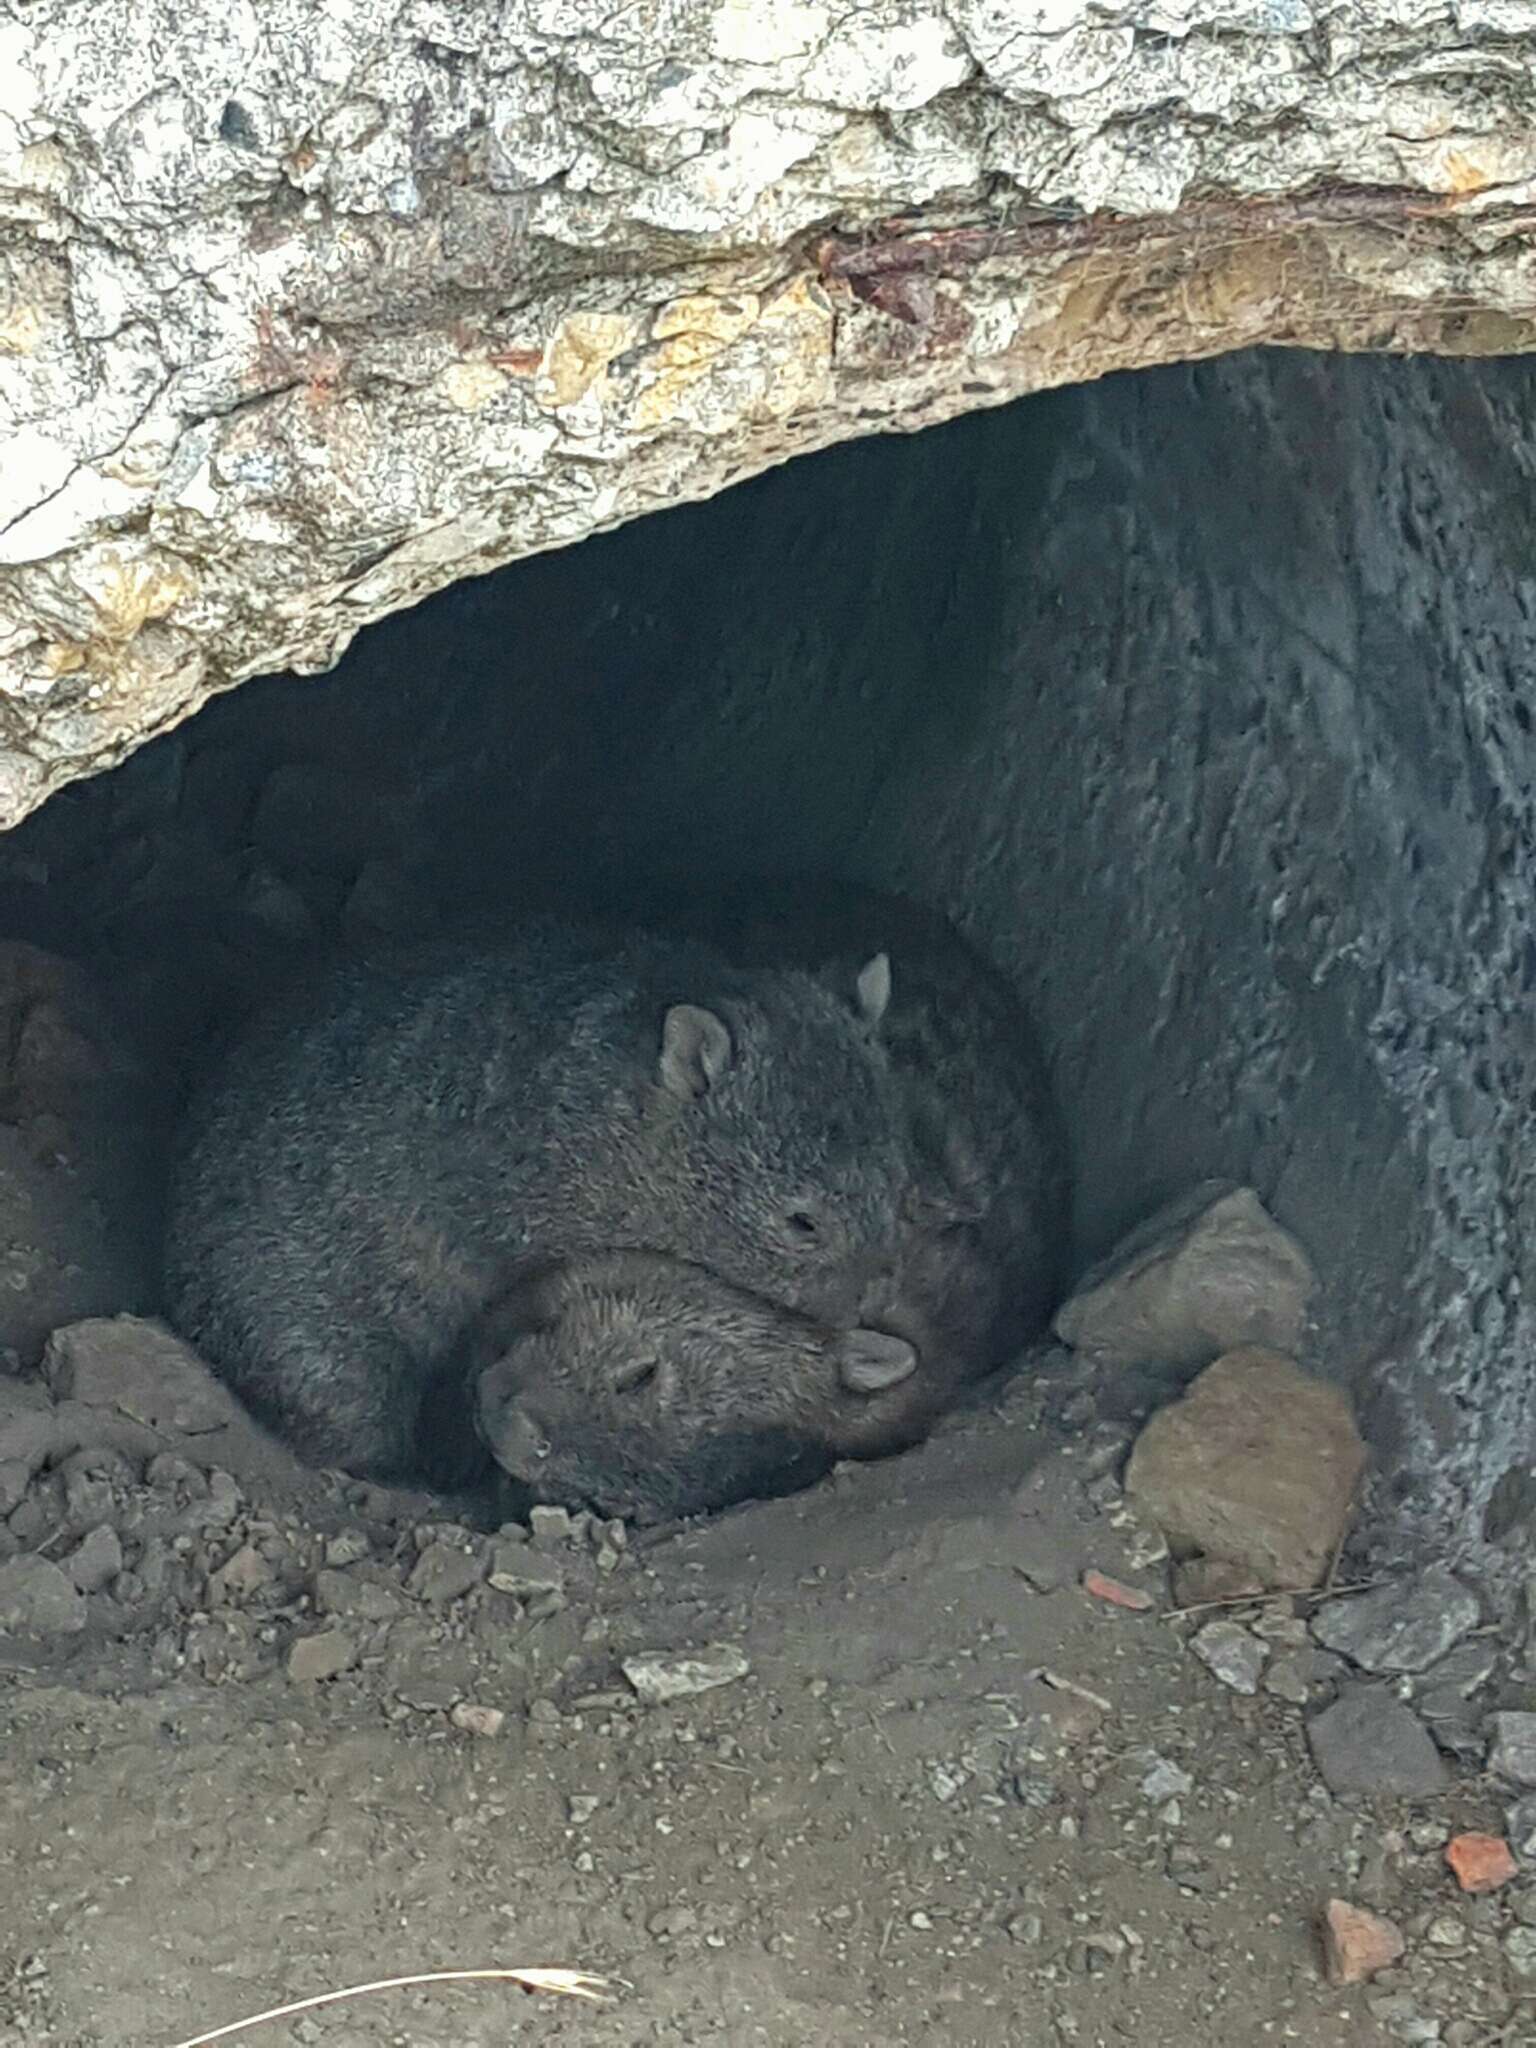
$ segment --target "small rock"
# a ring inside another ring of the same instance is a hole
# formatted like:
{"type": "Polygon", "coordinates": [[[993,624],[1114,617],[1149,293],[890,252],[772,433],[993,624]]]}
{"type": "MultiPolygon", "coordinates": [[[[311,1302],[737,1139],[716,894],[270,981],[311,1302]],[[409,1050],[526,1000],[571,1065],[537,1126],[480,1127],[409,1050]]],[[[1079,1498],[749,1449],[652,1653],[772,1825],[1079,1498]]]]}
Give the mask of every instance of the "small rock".
{"type": "Polygon", "coordinates": [[[1228,1350],[1255,1344],[1290,1352],[1298,1347],[1316,1277],[1302,1248],[1267,1215],[1253,1190],[1207,1181],[1152,1216],[1085,1277],[1056,1318],[1055,1331],[1062,1341],[1102,1366],[1157,1365],[1198,1369],[1228,1350]]]}
{"type": "Polygon", "coordinates": [[[109,1525],[101,1525],[91,1531],[64,1562],[64,1568],[76,1588],[84,1594],[100,1591],[117,1578],[123,1567],[123,1552],[116,1530],[109,1525]]]}
{"type": "Polygon", "coordinates": [[[1032,1913],[1013,1917],[1007,1922],[1006,1931],[1011,1940],[1021,1945],[1036,1945],[1043,1939],[1044,1925],[1042,1916],[1032,1913]]]}
{"type": "Polygon", "coordinates": [[[296,1683],[309,1683],[331,1679],[349,1670],[357,1660],[356,1646],[348,1635],[340,1630],[329,1630],[297,1639],[290,1648],[287,1663],[288,1676],[296,1683]]]}
{"type": "Polygon", "coordinates": [[[563,1570],[560,1564],[545,1560],[525,1543],[514,1543],[498,1538],[492,1544],[488,1583],[495,1590],[523,1600],[533,1600],[564,1592],[563,1570]]]}
{"type": "Polygon", "coordinates": [[[644,1652],[621,1660],[621,1670],[639,1698],[647,1704],[661,1704],[680,1698],[696,1695],[745,1678],[751,1667],[743,1653],[732,1645],[716,1644],[689,1653],[644,1652]]]}
{"type": "Polygon", "coordinates": [[[1241,1625],[1228,1621],[1213,1621],[1198,1631],[1191,1641],[1191,1648],[1217,1679],[1231,1689],[1245,1695],[1256,1693],[1267,1655],[1267,1646],[1241,1625]]]}
{"type": "Polygon", "coordinates": [[[1267,1589],[1252,1570],[1229,1559],[1203,1556],[1187,1559],[1176,1568],[1173,1583],[1174,1602],[1177,1607],[1193,1607],[1261,1598],[1267,1589]]]}
{"type": "Polygon", "coordinates": [[[314,1596],[317,1609],[323,1613],[368,1622],[391,1621],[403,1612],[403,1598],[397,1587],[352,1572],[321,1567],[314,1575],[314,1596]]]}
{"type": "Polygon", "coordinates": [[[85,1320],[56,1331],[48,1342],[43,1361],[43,1373],[55,1398],[116,1412],[151,1430],[194,1435],[220,1430],[243,1419],[232,1395],[214,1378],[197,1354],[159,1324],[131,1316],[85,1320]]]}
{"type": "Polygon", "coordinates": [[[1171,1799],[1182,1799],[1193,1789],[1193,1781],[1190,1775],[1167,1758],[1153,1755],[1140,1782],[1142,1797],[1159,1806],[1171,1799]]]}
{"type": "Polygon", "coordinates": [[[1312,1587],[1323,1575],[1344,1531],[1365,1455],[1346,1397],[1275,1351],[1248,1349],[1226,1353],[1195,1380],[1182,1400],[1158,1412],[1141,1432],[1127,1467],[1126,1487],[1133,1509],[1157,1522],[1176,1551],[1195,1551],[1233,1562],[1269,1587],[1312,1587]]]}
{"type": "Polygon", "coordinates": [[[1091,1597],[1124,1610],[1137,1613],[1149,1611],[1155,1604],[1153,1596],[1143,1589],[1131,1586],[1114,1579],[1095,1569],[1083,1572],[1082,1587],[1091,1597]]]}
{"type": "Polygon", "coordinates": [[[480,1738],[491,1738],[500,1734],[506,1719],[505,1710],[489,1705],[461,1700],[450,1709],[449,1718],[452,1725],[467,1733],[480,1738]]]}
{"type": "Polygon", "coordinates": [[[1431,1946],[1446,1952],[1457,1952],[1465,1947],[1467,1940],[1467,1931],[1461,1922],[1450,1916],[1439,1916],[1429,1922],[1425,1930],[1425,1939],[1431,1946]]]}
{"type": "Polygon", "coordinates": [[[7,1517],[18,1507],[26,1495],[31,1477],[31,1469],[26,1461],[19,1459],[2,1459],[0,1463],[0,1519],[7,1517]]]}
{"type": "Polygon", "coordinates": [[[1354,1686],[1306,1725],[1314,1761],[1329,1790],[1338,1796],[1354,1793],[1427,1797],[1445,1790],[1449,1782],[1448,1771],[1430,1735],[1413,1711],[1382,1687],[1354,1686]]]}
{"type": "Polygon", "coordinates": [[[595,1814],[600,1804],[599,1798],[594,1795],[579,1794],[570,1796],[568,1800],[568,1816],[572,1825],[585,1826],[595,1814]]]}
{"type": "Polygon", "coordinates": [[[246,1544],[239,1547],[224,1564],[209,1577],[209,1600],[211,1605],[222,1606],[245,1598],[268,1587],[273,1583],[274,1573],[267,1561],[253,1545],[246,1544]]]}
{"type": "Polygon", "coordinates": [[[673,1906],[658,1912],[650,1917],[646,1924],[648,1932],[655,1938],[661,1940],[671,1939],[694,1931],[698,1923],[695,1911],[685,1906],[673,1906]]]}
{"type": "Polygon", "coordinates": [[[569,1546],[573,1540],[574,1530],[571,1516],[564,1507],[541,1505],[531,1509],[529,1516],[531,1540],[537,1550],[547,1553],[554,1552],[569,1546]]]}
{"type": "Polygon", "coordinates": [[[149,1460],[145,1473],[146,1484],[154,1490],[173,1495],[183,1504],[208,1498],[209,1488],[207,1479],[201,1470],[179,1455],[172,1453],[159,1453],[149,1460]]]}
{"type": "Polygon", "coordinates": [[[339,1570],[370,1557],[372,1547],[368,1534],[356,1528],[342,1531],[327,1539],[324,1554],[326,1565],[339,1570]]]}
{"type": "Polygon", "coordinates": [[[1406,1944],[1398,1926],[1360,1906],[1333,1898],[1325,1909],[1322,1928],[1326,1974],[1331,1984],[1340,1985],[1363,1982],[1402,1958],[1406,1944]]]}
{"type": "Polygon", "coordinates": [[[1516,1856],[1524,1864],[1536,1867],[1536,1793],[1522,1798],[1508,1808],[1505,1814],[1507,1837],[1516,1856]]]}
{"type": "Polygon", "coordinates": [[[1497,1890],[1517,1875],[1517,1865],[1508,1843],[1501,1838],[1482,1833],[1470,1832],[1455,1836],[1446,1846],[1445,1857],[1462,1891],[1471,1894],[1480,1894],[1497,1890]]]}
{"type": "Polygon", "coordinates": [[[119,1493],[125,1492],[133,1483],[133,1471],[121,1454],[107,1447],[94,1447],[77,1451],[64,1460],[58,1468],[64,1491],[64,1504],[67,1517],[74,1525],[96,1526],[111,1516],[119,1493]]]}
{"type": "Polygon", "coordinates": [[[1489,1767],[1500,1776],[1521,1786],[1536,1786],[1536,1712],[1508,1711],[1492,1715],[1493,1737],[1489,1755],[1489,1767]]]}
{"type": "Polygon", "coordinates": [[[475,1550],[462,1549],[448,1542],[432,1541],[422,1550],[407,1582],[407,1590],[414,1596],[435,1607],[445,1606],[462,1597],[480,1583],[485,1571],[485,1559],[475,1550]]]}
{"type": "Polygon", "coordinates": [[[1035,1593],[1048,1594],[1055,1591],[1076,1575],[1071,1549],[1064,1537],[1047,1522],[1032,1519],[1021,1513],[1009,1543],[1008,1561],[1035,1593]]]}
{"type": "Polygon", "coordinates": [[[1421,1682],[1424,1687],[1442,1692],[1454,1692],[1468,1699],[1483,1687],[1493,1675],[1499,1661],[1497,1647],[1489,1637],[1481,1637],[1461,1643],[1427,1672],[1421,1682]]]}
{"type": "Polygon", "coordinates": [[[1325,1602],[1312,1617],[1312,1632],[1318,1641],[1374,1674],[1424,1671],[1442,1657],[1479,1622],[1477,1599],[1445,1569],[1435,1566],[1416,1579],[1397,1581],[1364,1594],[1325,1602]]]}
{"type": "Polygon", "coordinates": [[[0,1379],[0,1463],[22,1465],[29,1479],[56,1447],[58,1435],[54,1404],[46,1388],[32,1381],[0,1379]]]}
{"type": "Polygon", "coordinates": [[[1289,1704],[1301,1707],[1311,1704],[1314,1690],[1308,1667],[1308,1661],[1304,1655],[1281,1655],[1272,1661],[1263,1679],[1264,1690],[1269,1694],[1289,1704]]]}
{"type": "Polygon", "coordinates": [[[86,1606],[82,1593],[58,1564],[33,1554],[0,1564],[0,1632],[57,1635],[78,1633],[86,1624],[86,1606]]]}
{"type": "Polygon", "coordinates": [[[1506,1958],[1513,1973],[1524,1980],[1536,1979],[1536,1927],[1516,1926],[1505,1935],[1503,1945],[1506,1958]]]}

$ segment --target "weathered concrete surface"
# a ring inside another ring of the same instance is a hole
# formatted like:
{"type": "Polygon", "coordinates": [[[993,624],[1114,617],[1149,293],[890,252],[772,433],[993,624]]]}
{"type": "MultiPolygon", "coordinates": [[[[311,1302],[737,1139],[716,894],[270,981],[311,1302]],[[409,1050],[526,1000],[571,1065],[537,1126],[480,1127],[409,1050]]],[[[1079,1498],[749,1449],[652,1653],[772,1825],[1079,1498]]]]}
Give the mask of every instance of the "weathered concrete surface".
{"type": "Polygon", "coordinates": [[[913,426],[1039,387],[1262,341],[1476,353],[1524,350],[1536,331],[1536,284],[1525,234],[1536,177],[1536,19],[1522,0],[1408,6],[1405,0],[1137,0],[1111,7],[885,0],[843,11],[809,0],[665,0],[628,10],[574,0],[184,6],[177,0],[2,0],[0,16],[0,826],[179,719],[209,693],[260,670],[324,668],[363,624],[456,578],[719,487],[791,454],[887,424],[913,426]]]}

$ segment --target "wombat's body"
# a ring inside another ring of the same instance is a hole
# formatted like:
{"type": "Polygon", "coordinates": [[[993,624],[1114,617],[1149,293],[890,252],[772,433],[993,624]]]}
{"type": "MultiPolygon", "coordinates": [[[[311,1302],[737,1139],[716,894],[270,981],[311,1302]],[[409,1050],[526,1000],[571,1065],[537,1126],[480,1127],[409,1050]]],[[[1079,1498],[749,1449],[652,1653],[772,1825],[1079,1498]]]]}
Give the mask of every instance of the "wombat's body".
{"type": "Polygon", "coordinates": [[[589,1507],[642,1522],[698,1513],[749,1498],[777,1495],[812,1482],[840,1456],[880,1456],[920,1441],[945,1403],[903,1340],[866,1329],[838,1330],[731,1286],[696,1267],[648,1254],[622,1253],[581,1260],[517,1286],[487,1313],[462,1352],[461,1378],[476,1390],[480,1433],[501,1467],[535,1499],[589,1507]]]}
{"type": "Polygon", "coordinates": [[[172,1192],[165,1267],[170,1315],[250,1405],[307,1457],[370,1475],[454,1482],[471,1477],[478,1452],[461,1383],[453,1384],[454,1344],[527,1265],[610,1248],[645,1248],[690,1260],[784,1304],[850,1327],[871,1276],[889,1268],[912,1170],[909,1135],[876,1028],[885,990],[878,962],[846,1002],[803,973],[733,969],[705,944],[548,920],[528,926],[497,947],[344,967],[259,1020],[191,1104],[172,1192]]]}

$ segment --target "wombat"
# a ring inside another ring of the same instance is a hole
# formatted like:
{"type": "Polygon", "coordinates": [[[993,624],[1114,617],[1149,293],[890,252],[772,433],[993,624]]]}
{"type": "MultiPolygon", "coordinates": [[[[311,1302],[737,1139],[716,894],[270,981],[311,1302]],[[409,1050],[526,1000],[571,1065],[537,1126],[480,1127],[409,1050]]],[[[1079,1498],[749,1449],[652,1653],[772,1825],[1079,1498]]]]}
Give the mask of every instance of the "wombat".
{"type": "Polygon", "coordinates": [[[190,1104],[171,1192],[165,1275],[170,1317],[253,1408],[305,1456],[372,1477],[469,1484],[480,1452],[462,1390],[443,1386],[455,1340],[528,1263],[618,1247],[674,1253],[788,1307],[850,1327],[871,1276],[889,1265],[913,1168],[909,1133],[877,1029],[890,991],[886,962],[867,962],[849,1000],[795,970],[737,970],[700,942],[540,919],[494,946],[344,965],[259,1020],[190,1104]]]}
{"type": "Polygon", "coordinates": [[[927,1376],[948,1372],[956,1384],[1003,1363],[1043,1328],[1059,1296],[1067,1247],[1068,1195],[1064,1145],[1044,1063],[1031,1023],[1011,985],[938,913],[907,899],[820,878],[749,879],[712,893],[674,884],[659,913],[671,924],[706,936],[740,966],[795,967],[816,972],[834,988],[849,988],[861,958],[882,949],[892,961],[892,993],[881,1034],[904,1094],[919,1163],[918,1179],[908,1200],[901,1257],[865,1292],[858,1319],[905,1335],[918,1347],[927,1376]]]}
{"type": "Polygon", "coordinates": [[[495,1304],[466,1342],[457,1377],[475,1390],[479,1431],[500,1466],[536,1500],[584,1506],[641,1523],[701,1513],[749,1498],[774,1496],[810,1484],[842,1456],[883,1456],[921,1440],[942,1407],[910,1343],[869,1329],[839,1330],[729,1285],[695,1266],[645,1253],[620,1253],[581,1260],[530,1279],[495,1304]]]}

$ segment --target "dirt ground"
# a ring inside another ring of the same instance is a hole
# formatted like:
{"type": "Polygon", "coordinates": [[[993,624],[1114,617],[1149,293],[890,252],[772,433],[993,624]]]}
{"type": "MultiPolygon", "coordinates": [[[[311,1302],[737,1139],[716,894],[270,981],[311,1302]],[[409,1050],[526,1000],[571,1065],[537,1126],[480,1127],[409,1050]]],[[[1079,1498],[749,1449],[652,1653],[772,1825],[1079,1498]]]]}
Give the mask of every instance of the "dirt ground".
{"type": "Polygon", "coordinates": [[[1512,1923],[1536,1921],[1532,1878],[1482,1900],[1459,1895],[1441,1855],[1452,1827],[1499,1826],[1500,1798],[1477,1779],[1414,1809],[1331,1799],[1309,1761],[1300,1706],[1228,1691],[1186,1647],[1197,1618],[1166,1619],[1166,1576],[1124,1514],[1112,1474],[1116,1435],[1059,1367],[1025,1374],[914,1455],[841,1472],[809,1494],[617,1546],[599,1529],[501,1543],[423,1524],[424,1503],[323,1477],[214,1479],[167,1459],[143,1482],[114,1467],[69,1482],[121,1530],[129,1574],[69,1638],[0,1640],[0,2045],[166,2048],[282,2001],[397,1973],[521,1964],[570,1966],[615,1980],[616,2002],[599,2010],[484,1985],[387,1993],[256,2030],[255,2041],[483,2048],[515,2041],[616,2044],[1181,2044],[1196,2048],[1439,2040],[1458,2048],[1536,2040],[1536,2005],[1506,1973],[1500,1942],[1512,1923]],[[1335,1893],[1392,1915],[1409,1941],[1406,1962],[1364,1987],[1329,1989],[1320,1973],[1317,1915],[1335,1893]],[[620,1667],[633,1653],[715,1644],[740,1650],[748,1675],[671,1704],[642,1705],[620,1667]],[[1135,1614],[1088,1598],[1078,1581],[1088,1565],[1156,1591],[1157,1609],[1135,1614]],[[465,1704],[505,1714],[496,1733],[474,1732],[465,1704]]]}

